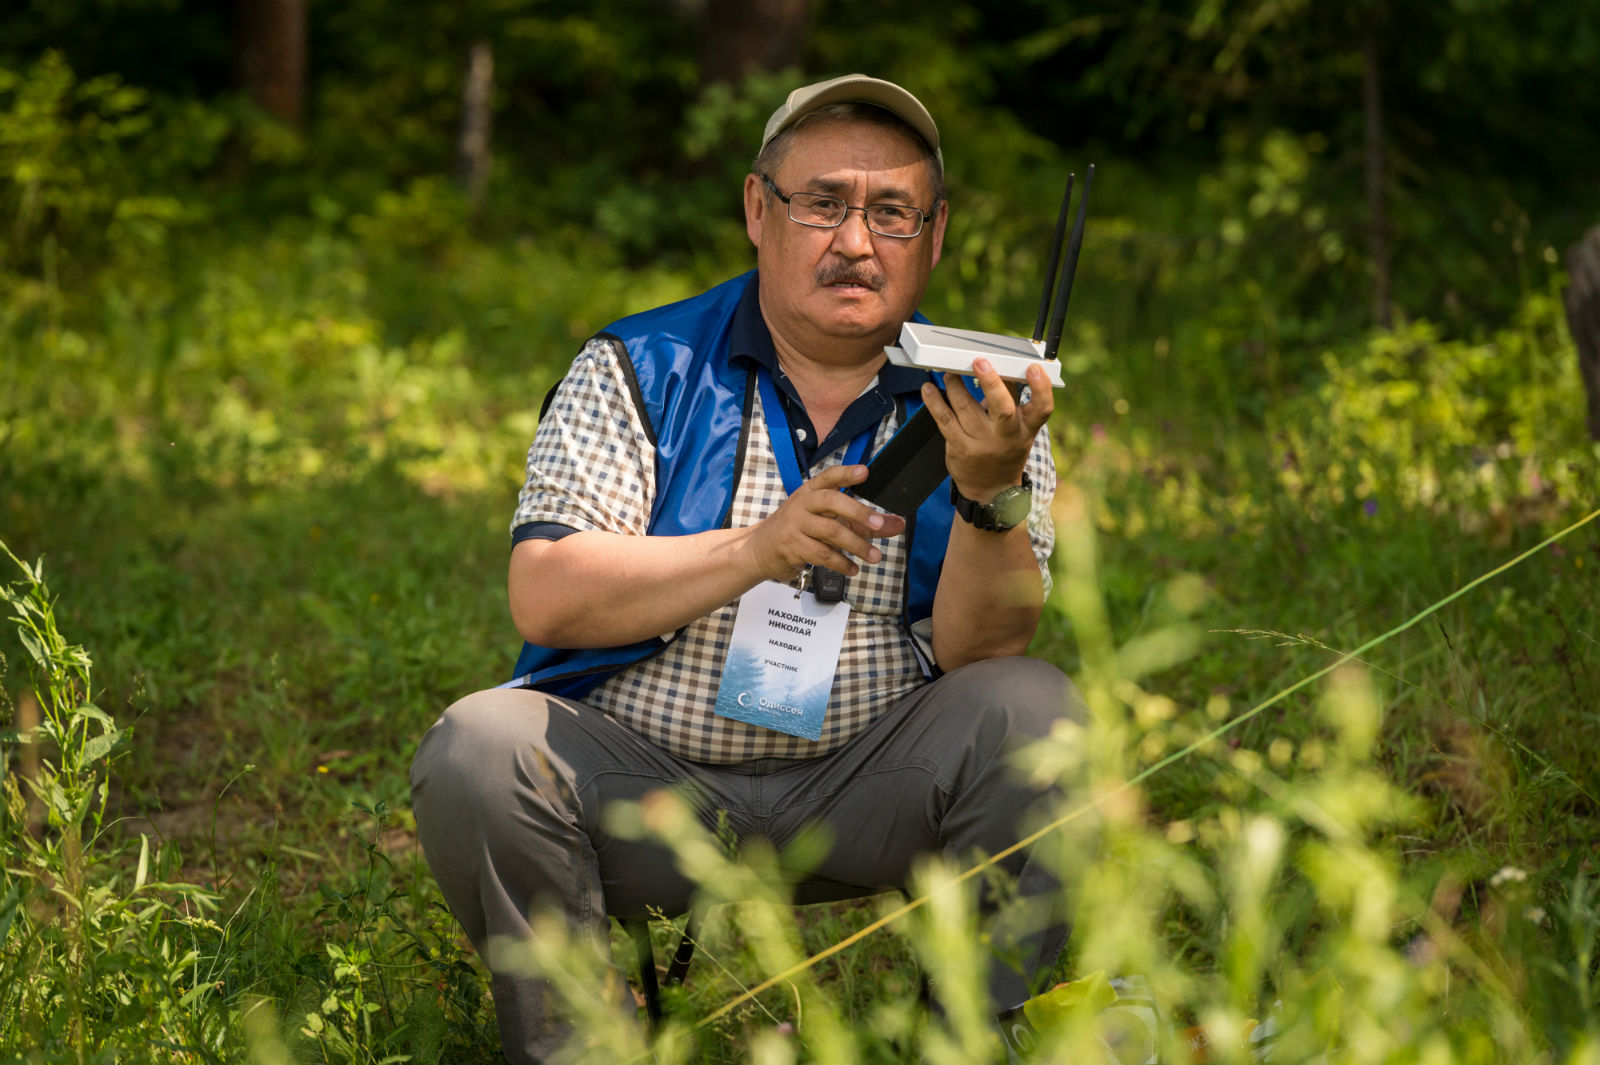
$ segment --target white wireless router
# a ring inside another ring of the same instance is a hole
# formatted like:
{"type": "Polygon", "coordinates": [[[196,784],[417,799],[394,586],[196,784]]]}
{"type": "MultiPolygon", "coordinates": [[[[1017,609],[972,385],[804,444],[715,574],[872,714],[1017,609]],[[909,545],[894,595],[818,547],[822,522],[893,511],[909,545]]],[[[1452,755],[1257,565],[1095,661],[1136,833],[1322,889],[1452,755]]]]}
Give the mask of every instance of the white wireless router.
{"type": "Polygon", "coordinates": [[[981,356],[989,360],[1003,380],[1024,381],[1029,365],[1042,365],[1053,387],[1063,387],[1060,363],[1056,357],[1063,323],[1082,242],[1088,197],[1094,172],[1093,163],[1087,169],[1084,190],[1078,207],[1058,287],[1055,278],[1073,189],[1073,175],[1069,175],[1054,234],[1048,268],[1032,339],[907,321],[902,327],[899,345],[884,348],[891,363],[935,371],[971,374],[973,360],[981,356]],[[1054,293],[1054,314],[1050,313],[1054,293]]]}
{"type": "Polygon", "coordinates": [[[889,346],[885,350],[891,362],[923,369],[971,374],[973,360],[980,356],[987,358],[1003,379],[1023,381],[1029,364],[1041,364],[1055,387],[1063,386],[1059,360],[1045,357],[1043,343],[1017,337],[908,321],[902,328],[899,347],[889,346]]]}

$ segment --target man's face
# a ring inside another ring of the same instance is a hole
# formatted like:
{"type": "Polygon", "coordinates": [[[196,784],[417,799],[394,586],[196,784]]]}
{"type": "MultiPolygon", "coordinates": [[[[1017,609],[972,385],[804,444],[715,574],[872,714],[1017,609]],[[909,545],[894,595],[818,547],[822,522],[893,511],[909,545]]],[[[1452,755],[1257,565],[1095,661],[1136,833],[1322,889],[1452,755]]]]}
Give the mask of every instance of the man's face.
{"type": "MultiPolygon", "coordinates": [[[[858,347],[869,352],[891,342],[921,301],[932,269],[940,257],[947,211],[943,203],[916,238],[904,239],[870,233],[861,211],[850,211],[841,226],[829,230],[791,222],[784,204],[772,197],[758,176],[750,175],[744,188],[748,235],[757,248],[762,312],[772,332],[804,353],[826,358],[829,343],[861,341],[858,347]]],[[[800,128],[777,172],[768,175],[785,196],[803,192],[831,195],[857,207],[877,203],[898,203],[927,210],[933,199],[932,179],[920,144],[895,129],[853,121],[824,120],[800,128]]]]}

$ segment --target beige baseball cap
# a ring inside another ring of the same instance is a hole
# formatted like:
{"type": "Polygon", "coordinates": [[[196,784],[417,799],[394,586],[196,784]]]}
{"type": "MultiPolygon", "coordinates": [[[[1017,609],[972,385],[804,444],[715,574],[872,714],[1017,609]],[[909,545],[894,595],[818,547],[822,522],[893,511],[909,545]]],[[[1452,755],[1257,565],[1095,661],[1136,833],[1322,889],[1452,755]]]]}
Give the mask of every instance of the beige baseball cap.
{"type": "Polygon", "coordinates": [[[761,144],[762,149],[779,133],[805,115],[829,104],[843,102],[862,102],[886,109],[908,124],[935,153],[942,168],[942,156],[937,126],[928,111],[914,95],[894,83],[860,74],[851,74],[795,89],[772,115],[766,125],[761,144]]]}

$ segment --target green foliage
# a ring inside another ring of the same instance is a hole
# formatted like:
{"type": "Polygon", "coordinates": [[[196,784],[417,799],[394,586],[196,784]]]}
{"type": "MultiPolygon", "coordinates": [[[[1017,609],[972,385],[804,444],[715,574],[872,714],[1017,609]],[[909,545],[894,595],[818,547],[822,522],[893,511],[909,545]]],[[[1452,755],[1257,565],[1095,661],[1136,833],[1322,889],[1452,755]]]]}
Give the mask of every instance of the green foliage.
{"type": "MultiPolygon", "coordinates": [[[[205,270],[146,274],[64,292],[54,321],[13,316],[9,344],[45,353],[42,363],[6,362],[6,526],[57,552],[69,610],[112,666],[110,705],[152,704],[123,763],[127,805],[202,806],[227,830],[231,812],[291,804],[295,813],[244,835],[249,862],[212,843],[215,903],[198,918],[103,952],[130,973],[167,948],[184,973],[134,997],[203,1006],[183,1045],[298,1048],[328,1060],[447,1060],[451,1047],[493,1045],[483,983],[464,957],[414,855],[398,870],[375,849],[391,830],[367,787],[392,788],[414,735],[453,694],[499,675],[511,650],[497,600],[503,525],[538,399],[580,339],[611,315],[688,293],[698,278],[609,268],[606,250],[579,268],[561,250],[477,244],[436,220],[454,210],[443,187],[422,185],[350,219],[286,225],[240,248],[225,240],[197,243],[205,270]],[[310,904],[286,902],[279,885],[317,880],[310,904]],[[374,825],[360,834],[343,817],[353,800],[374,825]],[[355,861],[315,842],[332,827],[355,861]],[[138,532],[109,543],[95,531],[113,522],[138,532]],[[194,750],[178,737],[196,728],[215,746],[194,750]]],[[[1056,442],[1102,537],[1094,580],[1065,581],[1038,650],[1078,671],[1104,671],[1107,773],[1148,767],[1424,597],[1441,595],[1592,495],[1592,469],[1567,397],[1573,357],[1553,291],[1530,294],[1522,315],[1480,341],[1450,339],[1429,323],[1325,347],[1317,384],[1260,409],[1264,427],[1184,416],[1193,404],[1263,386],[1223,323],[1189,327],[1168,355],[1127,349],[1138,316],[1114,291],[1124,278],[1184,277],[1113,190],[1101,226],[1102,278],[1084,277],[1083,306],[1123,308],[1069,356],[1079,387],[1062,392],[1056,442]],[[1288,648],[1203,630],[1248,628],[1290,633],[1288,648]],[[1166,391],[1177,358],[1214,390],[1166,391]]],[[[1142,785],[1165,832],[1140,828],[1109,850],[1107,897],[1142,900],[1145,923],[1106,915],[1090,926],[1139,929],[1140,950],[1171,944],[1173,1009],[1230,1023],[1263,1007],[1246,986],[1274,945],[1305,968],[1261,976],[1322,1002],[1315,966],[1334,967],[1349,996],[1362,957],[1405,987],[1404,1009],[1433,1011],[1432,985],[1370,942],[1326,939],[1356,912],[1342,868],[1394,879],[1398,913],[1440,872],[1394,858],[1393,838],[1424,834],[1475,883],[1534,841],[1570,838],[1600,787],[1587,763],[1581,703],[1593,609],[1579,564],[1600,558],[1575,542],[1471,609],[1448,617],[1443,638],[1401,641],[1372,662],[1390,705],[1378,741],[1383,768],[1416,793],[1402,820],[1355,823],[1375,853],[1300,850],[1326,829],[1286,799],[1329,773],[1333,732],[1313,713],[1262,715],[1142,785]],[[1116,870],[1171,869],[1146,895],[1116,870]],[[1488,800],[1465,782],[1493,771],[1509,784],[1488,800]]],[[[959,997],[971,943],[907,933],[887,978],[868,946],[801,985],[798,1015],[787,986],[679,1041],[713,1060],[827,1053],[888,1061],[918,1035],[913,956],[959,997]]],[[[1521,972],[1550,951],[1542,924],[1521,944],[1491,931],[1456,961],[1479,1016],[1514,1018],[1485,1045],[1579,1047],[1593,1010],[1583,995],[1541,998],[1483,983],[1485,971],[1521,972]]],[[[849,910],[785,930],[783,907],[754,906],[760,937],[737,922],[709,927],[702,957],[716,957],[679,1007],[702,1016],[745,986],[857,929],[872,913],[849,910]]],[[[1305,1024],[1306,1040],[1390,1021],[1396,1006],[1358,997],[1305,1024]]],[[[1558,934],[1581,937],[1588,895],[1538,862],[1530,872],[1541,893],[1576,892],[1558,934]]],[[[970,1055],[985,1037],[963,1006],[925,1045],[970,1055]]],[[[973,314],[1005,323],[1006,287],[945,282],[973,314]]],[[[1145,964],[1085,933],[1072,969],[1145,964]]],[[[1462,1028],[1455,1060],[1485,1059],[1462,1028]]],[[[1460,937],[1477,937],[1479,910],[1462,912],[1460,937]]],[[[959,912],[939,917],[926,932],[961,926],[959,912]]],[[[970,236],[974,255],[1001,254],[970,236]]]]}
{"type": "MultiPolygon", "coordinates": [[[[223,207],[247,216],[346,219],[393,212],[397,196],[426,235],[462,226],[464,205],[450,198],[468,50],[480,40],[495,50],[493,171],[487,203],[469,212],[477,232],[541,241],[601,235],[610,253],[699,271],[744,252],[737,186],[765,115],[786,90],[813,75],[863,69],[902,79],[925,97],[945,128],[965,293],[960,310],[1019,305],[1006,322],[1028,321],[1040,239],[1065,168],[1116,158],[1187,175],[1202,201],[1139,206],[1179,216],[1162,237],[1185,240],[1196,278],[1239,295],[1227,325],[1255,343],[1323,339],[1364,322],[1369,304],[1371,226],[1360,179],[1368,150],[1361,114],[1366,50],[1383,74],[1390,232],[1397,305],[1455,332],[1480,314],[1511,314],[1522,253],[1570,241],[1589,214],[1585,162],[1595,157],[1593,65],[1600,29],[1587,7],[1516,0],[1321,5],[1273,0],[1173,0],[1093,10],[1055,0],[1008,5],[841,5],[815,0],[803,69],[726,80],[695,62],[706,26],[703,5],[514,0],[424,5],[402,20],[371,0],[310,9],[307,128],[287,131],[229,95],[227,28],[211,7],[186,0],[131,4],[78,0],[0,15],[0,97],[23,141],[10,150],[30,178],[9,190],[23,232],[0,263],[36,276],[64,258],[84,270],[112,255],[143,259],[163,247],[164,234],[223,207]],[[66,217],[42,216],[42,196],[66,202],[66,217]]],[[[1164,313],[1145,288],[1128,292],[1141,319],[1164,313]]],[[[1291,361],[1285,375],[1316,368],[1291,361]]]]}
{"type": "Polygon", "coordinates": [[[7,1026],[0,1036],[0,1054],[36,1050],[80,1061],[113,1060],[118,1047],[137,1046],[155,1036],[174,1037],[204,1048],[217,1033],[207,1007],[210,988],[192,983],[201,958],[196,948],[216,927],[205,915],[213,909],[214,897],[191,884],[162,882],[169,865],[143,834],[131,878],[123,848],[106,848],[107,768],[127,736],[93,701],[90,655],[61,636],[40,563],[25,564],[0,543],[0,551],[22,569],[22,580],[0,587],[35,681],[21,711],[37,720],[0,736],[0,805],[0,981],[5,988],[7,1026]],[[19,745],[28,749],[20,775],[10,766],[19,745]]]}
{"type": "Polygon", "coordinates": [[[8,218],[8,231],[0,248],[0,274],[42,275],[54,285],[64,271],[73,276],[109,254],[139,258],[161,250],[171,230],[205,218],[199,204],[168,193],[172,183],[210,164],[228,125],[219,115],[192,101],[176,103],[162,112],[153,107],[148,92],[110,74],[79,81],[59,52],[50,51],[21,71],[0,67],[0,217],[8,218]]]}
{"type": "MultiPolygon", "coordinates": [[[[425,180],[362,211],[281,223],[251,236],[182,234],[188,266],[106,274],[60,291],[51,316],[9,311],[4,344],[43,358],[3,362],[0,516],[25,549],[50,547],[69,618],[110,678],[97,706],[146,708],[103,801],[125,817],[146,811],[176,837],[149,852],[171,910],[101,944],[130,1001],[179,1003],[145,1023],[102,1009],[98,1039],[127,1041],[119,1024],[219,1056],[297,1054],[323,1060],[446,1060],[494,1045],[491,1005],[414,851],[387,849],[410,823],[388,813],[415,736],[455,694],[503,676],[515,640],[502,616],[504,528],[539,399],[583,338],[615,315],[684,295],[740,264],[705,262],[702,275],[629,269],[599,240],[477,242],[461,232],[462,206],[446,186],[425,180]],[[177,849],[210,858],[205,892],[177,849]],[[198,809],[201,832],[172,827],[198,809]]],[[[1191,317],[1182,292],[1160,321],[1141,321],[1139,293],[1193,283],[1210,261],[1164,239],[1172,219],[1138,213],[1163,176],[1108,186],[1077,300],[1079,327],[1054,429],[1062,469],[1062,575],[1037,649],[1102,689],[1101,766],[1108,780],[1135,776],[1414,609],[1489,568],[1593,499],[1593,465],[1570,402],[1573,356],[1554,287],[1531,284],[1521,314],[1468,340],[1419,318],[1397,332],[1305,343],[1285,330],[1253,350],[1235,332],[1250,298],[1271,307],[1274,289],[1218,295],[1211,317],[1191,317]],[[1068,580],[1072,554],[1092,542],[1093,577],[1068,580]]],[[[1467,899],[1427,933],[1472,946],[1445,961],[1469,1021],[1455,1031],[1430,1023],[1362,1060],[1398,1060],[1441,1038],[1456,1061],[1515,1060],[1525,1050],[1580,1054],[1594,1007],[1579,981],[1591,895],[1564,864],[1599,795],[1583,693],[1593,689],[1593,542],[1576,537],[1507,575],[1500,585],[1369,655],[1377,707],[1326,717],[1297,695],[1140,783],[1154,829],[1136,817],[1108,846],[1102,895],[1137,907],[1085,921],[1067,973],[1134,964],[1159,976],[1178,1016],[1228,1026],[1266,1010],[1265,988],[1327,1010],[1296,1022],[1308,1042],[1375,1030],[1403,1011],[1440,1011],[1435,969],[1411,970],[1395,951],[1422,931],[1443,883],[1467,899]],[[1514,856],[1559,923],[1496,927],[1488,876],[1514,856]],[[1343,870],[1388,887],[1386,934],[1338,938],[1362,911],[1343,870]],[[1351,812],[1346,841],[1309,811],[1367,794],[1390,797],[1385,818],[1351,812]],[[1343,777],[1341,725],[1366,721],[1343,777]],[[1332,778],[1350,795],[1314,791],[1332,778]]],[[[959,974],[972,966],[959,903],[923,927],[853,951],[673,1041],[685,1058],[893,1060],[914,1043],[949,1057],[990,1053],[959,974]],[[950,989],[949,1026],[928,1029],[914,998],[919,967],[950,989]]],[[[789,927],[783,906],[721,907],[679,1014],[706,1018],[737,993],[864,926],[874,909],[841,907],[789,927]]],[[[998,326],[1031,315],[1032,294],[998,276],[1040,254],[995,198],[970,199],[997,227],[960,234],[936,295],[964,318],[998,326]]],[[[100,832],[94,856],[107,907],[130,899],[139,837],[100,832]]],[[[59,935],[17,917],[9,927],[20,951],[59,935]]],[[[1289,216],[1240,212],[1246,232],[1289,216]]],[[[926,889],[944,895],[952,870],[929,870],[926,889]]],[[[1273,160],[1292,179],[1295,147],[1273,160]]],[[[717,865],[712,884],[742,884],[717,865]]]]}
{"type": "Polygon", "coordinates": [[[22,562],[0,545],[24,576],[0,591],[36,679],[29,705],[41,711],[37,724],[0,733],[0,861],[0,984],[7,1023],[0,1031],[0,1057],[29,1061],[239,1061],[246,1031],[260,1061],[263,1046],[284,1047],[275,1023],[261,1018],[263,993],[295,1002],[314,989],[318,1006],[305,1014],[302,1032],[332,1062],[434,1062],[462,1047],[462,1037],[481,1039],[483,994],[453,941],[449,915],[416,902],[395,880],[396,867],[378,847],[386,828],[386,803],[358,807],[375,821],[363,875],[345,891],[323,884],[330,938],[321,946],[326,959],[295,957],[297,928],[281,924],[274,865],[268,865],[230,914],[221,916],[222,884],[211,890],[176,877],[178,857],[140,831],[135,862],[129,840],[107,818],[110,765],[127,735],[91,701],[90,656],[60,634],[41,565],[22,562]]]}
{"type": "MultiPolygon", "coordinates": [[[[1369,506],[1452,507],[1469,528],[1515,506],[1540,506],[1556,499],[1581,500],[1591,472],[1583,460],[1581,406],[1563,401],[1562,382],[1576,379],[1576,351],[1567,335],[1559,295],[1551,292],[1530,297],[1517,320],[1480,343],[1444,339],[1429,321],[1410,322],[1397,331],[1373,336],[1360,350],[1324,353],[1324,381],[1316,390],[1283,405],[1273,418],[1291,453],[1320,453],[1318,493],[1334,501],[1370,500],[1369,506]],[[1308,441],[1302,427],[1312,424],[1319,421],[1320,441],[1308,441]]],[[[1299,488],[1299,477],[1284,479],[1299,488]]]]}
{"type": "MultiPolygon", "coordinates": [[[[1295,1062],[1333,1046],[1346,1062],[1592,1062],[1597,1049],[1594,714],[1600,540],[1589,524],[1305,691],[1300,680],[1587,514],[1600,490],[1594,449],[1583,439],[1557,250],[1585,225],[1596,29],[1584,6],[1472,0],[1340,5],[1201,0],[1094,9],[1044,0],[1008,5],[814,4],[804,68],[715,83],[697,70],[694,4],[427,3],[400,21],[382,4],[314,5],[307,130],[282,129],[227,94],[225,26],[190,0],[72,0],[0,13],[0,527],[23,558],[50,552],[52,599],[34,562],[7,589],[9,659],[28,662],[39,720],[0,732],[5,799],[0,827],[0,1058],[26,1060],[439,1062],[491,1058],[497,1041],[485,982],[426,875],[400,795],[414,738],[451,698],[505,676],[515,641],[503,608],[505,529],[540,400],[584,338],[618,316],[686,295],[749,265],[737,190],[767,111],[795,84],[855,68],[905,80],[941,119],[952,191],[952,225],[925,309],[935,320],[1026,333],[1064,172],[1099,163],[1053,429],[1062,479],[1057,589],[1034,649],[1079,676],[1097,711],[1092,729],[1035,752],[1034,773],[1091,773],[1093,806],[1059,810],[1062,869],[1086,900],[1062,974],[1143,971],[1175,1021],[1227,1037],[1270,1014],[1295,1062]],[[1385,77],[1399,327],[1372,333],[1359,107],[1361,42],[1376,26],[1385,77]],[[471,205],[450,178],[466,49],[481,37],[496,47],[495,166],[486,205],[471,205]],[[1090,826],[1104,837],[1098,862],[1081,857],[1090,826]]],[[[930,865],[910,914],[728,1010],[736,996],[892,913],[893,901],[790,910],[759,874],[770,855],[739,856],[665,804],[636,812],[628,830],[663,835],[717,901],[657,1056],[662,1061],[1000,1060],[979,999],[970,876],[930,865]],[[928,974],[945,1012],[930,1019],[916,997],[928,974]]],[[[560,972],[592,1039],[579,1056],[624,1061],[645,1049],[639,1031],[615,1023],[616,968],[553,925],[529,948],[528,965],[560,972]]],[[[1090,1016],[1050,1036],[1066,1052],[1094,1035],[1090,1016]]]]}

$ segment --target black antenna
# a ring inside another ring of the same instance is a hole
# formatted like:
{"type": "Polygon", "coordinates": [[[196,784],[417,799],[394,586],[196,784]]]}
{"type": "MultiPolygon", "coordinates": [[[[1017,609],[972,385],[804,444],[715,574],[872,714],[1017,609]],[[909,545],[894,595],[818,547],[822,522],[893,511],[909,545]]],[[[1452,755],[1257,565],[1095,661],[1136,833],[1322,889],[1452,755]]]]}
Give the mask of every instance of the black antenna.
{"type": "Polygon", "coordinates": [[[1049,255],[1047,273],[1040,299],[1032,340],[1036,343],[1043,341],[1052,292],[1054,288],[1069,211],[1075,175],[1070,171],[1059,211],[1049,255]]]}
{"type": "Polygon", "coordinates": [[[1082,242],[1088,200],[1094,172],[1094,165],[1090,164],[1086,171],[1085,185],[1080,200],[1053,309],[1044,355],[1048,359],[1054,359],[1058,350],[1063,323],[1082,242]]]}

